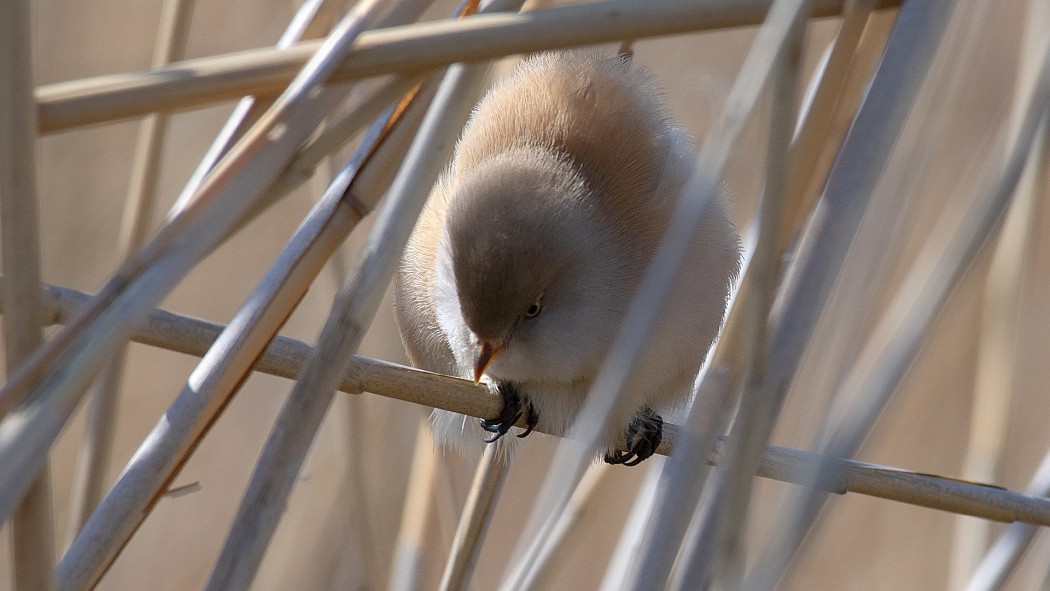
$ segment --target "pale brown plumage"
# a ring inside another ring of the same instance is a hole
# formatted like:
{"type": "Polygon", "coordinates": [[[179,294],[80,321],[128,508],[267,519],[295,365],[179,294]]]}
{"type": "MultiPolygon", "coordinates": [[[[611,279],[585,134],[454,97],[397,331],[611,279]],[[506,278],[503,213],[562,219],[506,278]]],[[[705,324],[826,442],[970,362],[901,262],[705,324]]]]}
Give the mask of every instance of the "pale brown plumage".
{"type": "MultiPolygon", "coordinates": [[[[402,337],[414,366],[468,378],[484,372],[496,383],[507,384],[536,410],[541,424],[557,433],[565,431],[578,411],[647,264],[658,245],[695,158],[691,142],[671,121],[647,75],[624,59],[576,52],[560,52],[535,55],[498,83],[479,104],[460,141],[449,169],[438,183],[410,241],[395,285],[395,306],[402,337]]],[[[721,323],[730,284],[738,269],[739,247],[721,197],[713,203],[689,249],[687,270],[673,285],[668,312],[656,326],[654,344],[644,355],[606,439],[610,449],[621,442],[640,409],[661,410],[682,401],[721,323]]],[[[468,448],[480,449],[481,430],[450,413],[435,413],[435,432],[468,448]]]]}

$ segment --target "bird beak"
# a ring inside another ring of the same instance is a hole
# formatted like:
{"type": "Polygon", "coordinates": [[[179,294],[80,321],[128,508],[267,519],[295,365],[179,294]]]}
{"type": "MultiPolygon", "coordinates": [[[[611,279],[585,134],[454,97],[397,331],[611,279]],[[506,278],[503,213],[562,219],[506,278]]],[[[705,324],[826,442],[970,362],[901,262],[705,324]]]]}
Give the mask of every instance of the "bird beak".
{"type": "Polygon", "coordinates": [[[475,361],[474,378],[474,382],[478,383],[493,358],[501,352],[503,347],[502,345],[494,345],[488,341],[481,341],[481,347],[475,361]]]}

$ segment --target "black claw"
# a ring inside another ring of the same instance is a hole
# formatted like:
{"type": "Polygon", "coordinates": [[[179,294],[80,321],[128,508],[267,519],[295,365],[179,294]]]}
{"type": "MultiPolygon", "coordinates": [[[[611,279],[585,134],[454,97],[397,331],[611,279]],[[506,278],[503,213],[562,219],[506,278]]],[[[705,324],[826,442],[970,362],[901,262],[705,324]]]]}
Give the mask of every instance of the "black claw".
{"type": "Polygon", "coordinates": [[[523,438],[531,434],[538,423],[539,419],[538,413],[530,400],[525,403],[527,408],[526,425],[526,430],[516,436],[519,438],[523,438]]]}
{"type": "Polygon", "coordinates": [[[636,455],[636,454],[629,452],[625,452],[617,450],[617,451],[605,453],[604,461],[610,464],[616,465],[619,464],[624,464],[636,455]]]}
{"type": "Polygon", "coordinates": [[[521,396],[511,383],[497,383],[497,389],[503,400],[503,406],[499,415],[492,419],[480,419],[480,425],[484,430],[493,434],[493,436],[484,440],[487,443],[493,443],[508,433],[511,427],[515,425],[525,413],[527,430],[517,436],[524,437],[531,433],[539,420],[538,413],[528,399],[523,400],[521,396]]]}
{"type": "Polygon", "coordinates": [[[605,453],[604,460],[610,464],[621,464],[627,466],[635,466],[655,454],[662,440],[663,419],[648,407],[643,407],[636,414],[626,432],[626,451],[614,451],[605,453]]]}

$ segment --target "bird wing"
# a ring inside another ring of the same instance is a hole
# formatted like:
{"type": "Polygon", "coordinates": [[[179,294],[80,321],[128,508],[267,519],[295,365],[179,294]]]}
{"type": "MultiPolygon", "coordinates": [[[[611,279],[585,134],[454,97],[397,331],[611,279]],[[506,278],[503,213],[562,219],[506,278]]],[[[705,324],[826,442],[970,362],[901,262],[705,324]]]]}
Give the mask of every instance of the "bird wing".
{"type": "Polygon", "coordinates": [[[454,356],[439,325],[434,304],[435,261],[448,204],[448,185],[441,180],[435,188],[419,218],[407,246],[394,286],[394,308],[403,343],[413,366],[430,371],[452,375],[458,375],[454,356]]]}

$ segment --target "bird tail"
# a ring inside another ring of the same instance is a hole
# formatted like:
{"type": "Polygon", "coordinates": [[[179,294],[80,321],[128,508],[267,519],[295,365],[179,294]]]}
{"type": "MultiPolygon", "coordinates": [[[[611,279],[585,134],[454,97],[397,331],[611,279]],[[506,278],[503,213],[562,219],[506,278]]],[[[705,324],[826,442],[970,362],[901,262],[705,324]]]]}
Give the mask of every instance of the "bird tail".
{"type": "Polygon", "coordinates": [[[496,445],[498,454],[504,459],[509,460],[514,449],[518,448],[516,438],[508,436],[503,437],[491,444],[484,442],[485,438],[492,435],[481,428],[478,419],[450,411],[435,409],[431,415],[430,422],[435,443],[443,450],[451,449],[473,463],[479,459],[486,445],[496,445]]]}

